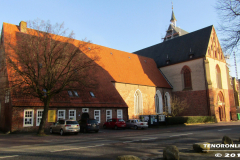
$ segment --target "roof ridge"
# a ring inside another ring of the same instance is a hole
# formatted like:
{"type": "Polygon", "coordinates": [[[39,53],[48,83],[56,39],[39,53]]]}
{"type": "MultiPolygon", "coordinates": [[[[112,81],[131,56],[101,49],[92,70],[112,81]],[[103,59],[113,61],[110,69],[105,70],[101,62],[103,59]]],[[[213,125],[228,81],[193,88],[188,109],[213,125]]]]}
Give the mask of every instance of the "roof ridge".
{"type": "Polygon", "coordinates": [[[214,25],[210,25],[210,26],[205,27],[195,31],[191,32],[190,32],[187,34],[185,34],[181,36],[176,37],[172,39],[167,40],[169,41],[164,41],[150,46],[136,51],[132,53],[134,53],[134,54],[139,51],[152,47],[160,44],[169,42],[170,40],[174,40],[181,37],[181,38],[187,36],[187,35],[191,35],[193,33],[206,29],[210,27],[214,27],[214,25]]]}

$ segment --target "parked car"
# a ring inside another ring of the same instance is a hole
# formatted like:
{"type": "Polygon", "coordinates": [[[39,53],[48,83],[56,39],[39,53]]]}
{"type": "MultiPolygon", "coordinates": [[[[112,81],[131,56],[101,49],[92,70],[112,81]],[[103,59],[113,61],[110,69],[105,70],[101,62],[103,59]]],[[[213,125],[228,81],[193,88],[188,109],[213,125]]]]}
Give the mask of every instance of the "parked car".
{"type": "Polygon", "coordinates": [[[95,119],[83,119],[78,121],[79,124],[81,129],[79,130],[82,131],[85,133],[91,131],[95,131],[97,133],[99,130],[99,124],[97,120],[95,119]]]}
{"type": "Polygon", "coordinates": [[[120,118],[111,118],[113,119],[108,119],[107,122],[104,123],[103,128],[113,128],[117,130],[118,128],[122,128],[125,129],[126,128],[126,124],[124,120],[120,118]]]}
{"type": "Polygon", "coordinates": [[[128,128],[132,128],[136,129],[141,128],[141,129],[148,128],[148,124],[147,123],[149,122],[143,122],[138,119],[129,119],[131,120],[127,120],[126,123],[126,127],[128,128]]]}
{"type": "Polygon", "coordinates": [[[52,123],[54,124],[50,126],[50,133],[52,133],[57,132],[61,134],[59,135],[64,135],[66,133],[71,133],[78,134],[80,130],[80,127],[78,122],[77,121],[68,119],[69,120],[60,119],[62,120],[58,120],[56,123],[52,123]]]}

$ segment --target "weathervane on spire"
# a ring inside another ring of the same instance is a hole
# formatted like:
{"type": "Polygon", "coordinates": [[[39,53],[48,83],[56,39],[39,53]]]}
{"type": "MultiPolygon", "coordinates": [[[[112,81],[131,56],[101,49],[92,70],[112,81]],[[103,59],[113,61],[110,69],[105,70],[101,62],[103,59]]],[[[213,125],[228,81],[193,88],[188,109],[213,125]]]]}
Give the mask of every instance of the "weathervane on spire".
{"type": "Polygon", "coordinates": [[[173,9],[173,2],[171,2],[172,4],[172,11],[173,9]]]}

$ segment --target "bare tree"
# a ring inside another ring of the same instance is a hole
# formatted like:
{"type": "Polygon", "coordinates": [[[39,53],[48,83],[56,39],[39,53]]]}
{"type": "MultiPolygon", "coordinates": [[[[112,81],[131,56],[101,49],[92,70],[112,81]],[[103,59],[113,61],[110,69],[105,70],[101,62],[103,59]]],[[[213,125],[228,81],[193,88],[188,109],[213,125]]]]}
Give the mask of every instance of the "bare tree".
{"type": "Polygon", "coordinates": [[[184,110],[188,109],[189,106],[187,102],[187,99],[185,99],[183,100],[178,97],[174,96],[171,99],[171,113],[169,113],[167,108],[166,107],[166,112],[163,113],[168,116],[170,115],[174,117],[180,115],[184,110]]]}
{"type": "Polygon", "coordinates": [[[96,66],[95,61],[99,60],[97,55],[96,57],[97,47],[89,42],[83,41],[78,41],[73,39],[74,34],[72,32],[65,38],[66,32],[63,27],[63,24],[52,25],[48,22],[40,21],[32,21],[28,23],[29,28],[27,28],[25,33],[17,32],[16,35],[4,35],[4,57],[3,65],[7,78],[4,88],[6,93],[10,91],[12,98],[25,98],[23,97],[38,98],[43,102],[44,110],[38,132],[40,135],[44,134],[44,128],[50,103],[53,97],[59,95],[64,91],[73,90],[81,91],[85,88],[93,87],[97,86],[94,78],[92,75],[96,66]]]}
{"type": "Polygon", "coordinates": [[[220,30],[224,38],[222,39],[223,43],[223,47],[225,51],[229,51],[230,53],[234,50],[238,50],[240,43],[239,44],[240,36],[240,0],[218,0],[216,5],[216,9],[220,19],[221,23],[219,24],[220,28],[219,30],[220,30]]]}

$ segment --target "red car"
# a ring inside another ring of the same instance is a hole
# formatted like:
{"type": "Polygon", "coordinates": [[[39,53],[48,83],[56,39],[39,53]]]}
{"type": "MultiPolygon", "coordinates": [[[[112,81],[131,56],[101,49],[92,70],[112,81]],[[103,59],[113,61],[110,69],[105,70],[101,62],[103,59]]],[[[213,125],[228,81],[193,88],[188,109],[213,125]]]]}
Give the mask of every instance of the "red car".
{"type": "Polygon", "coordinates": [[[126,124],[124,120],[120,118],[111,118],[113,119],[108,119],[107,122],[104,123],[103,128],[113,128],[117,130],[118,128],[122,128],[125,129],[126,128],[126,124]]]}

